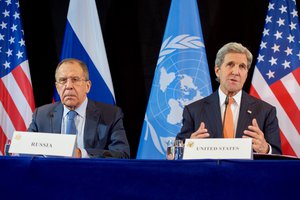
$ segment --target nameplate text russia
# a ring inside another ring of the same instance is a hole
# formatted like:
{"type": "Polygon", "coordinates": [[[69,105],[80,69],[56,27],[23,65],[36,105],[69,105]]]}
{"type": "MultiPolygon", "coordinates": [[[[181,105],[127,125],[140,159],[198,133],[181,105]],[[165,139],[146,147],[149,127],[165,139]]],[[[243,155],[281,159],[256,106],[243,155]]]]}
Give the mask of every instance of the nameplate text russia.
{"type": "Polygon", "coordinates": [[[9,149],[9,153],[18,154],[25,154],[42,155],[57,156],[72,157],[73,152],[76,138],[76,135],[55,134],[51,133],[24,132],[15,131],[12,138],[11,144],[9,149]]]}

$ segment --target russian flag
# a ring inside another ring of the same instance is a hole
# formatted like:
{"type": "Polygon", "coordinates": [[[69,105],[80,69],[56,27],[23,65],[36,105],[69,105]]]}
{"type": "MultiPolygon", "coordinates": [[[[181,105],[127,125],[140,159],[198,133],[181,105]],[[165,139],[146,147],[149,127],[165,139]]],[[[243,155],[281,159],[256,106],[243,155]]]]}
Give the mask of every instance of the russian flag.
{"type": "MultiPolygon", "coordinates": [[[[68,12],[65,32],[61,55],[61,60],[67,58],[76,58],[81,60],[86,63],[89,70],[90,78],[92,85],[91,89],[88,95],[88,97],[96,101],[100,101],[106,103],[115,104],[115,97],[108,63],[98,14],[96,6],[95,0],[70,0],[68,12]]],[[[57,100],[58,95],[56,95],[55,100],[57,100]]]]}

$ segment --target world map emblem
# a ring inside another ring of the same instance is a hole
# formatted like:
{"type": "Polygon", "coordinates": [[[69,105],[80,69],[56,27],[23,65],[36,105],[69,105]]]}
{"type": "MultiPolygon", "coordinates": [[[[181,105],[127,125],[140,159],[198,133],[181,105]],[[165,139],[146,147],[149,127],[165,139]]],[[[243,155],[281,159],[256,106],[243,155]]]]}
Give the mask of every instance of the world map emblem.
{"type": "Polygon", "coordinates": [[[151,95],[152,101],[149,103],[145,120],[148,126],[151,137],[157,150],[163,153],[166,148],[167,141],[174,138],[180,130],[182,123],[182,115],[184,107],[185,106],[210,94],[211,90],[210,74],[209,74],[204,46],[199,37],[197,37],[186,35],[180,35],[176,37],[169,37],[163,44],[161,49],[156,71],[151,91],[151,95]]]}

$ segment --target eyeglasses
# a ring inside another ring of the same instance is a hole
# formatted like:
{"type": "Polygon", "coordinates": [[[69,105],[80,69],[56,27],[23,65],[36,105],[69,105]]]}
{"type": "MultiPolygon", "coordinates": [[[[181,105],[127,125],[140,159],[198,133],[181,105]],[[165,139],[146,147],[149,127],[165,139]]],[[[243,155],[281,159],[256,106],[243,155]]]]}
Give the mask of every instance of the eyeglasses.
{"type": "Polygon", "coordinates": [[[72,83],[74,85],[79,86],[81,85],[83,81],[88,81],[83,79],[82,79],[79,77],[67,77],[69,78],[61,77],[63,78],[59,78],[57,81],[57,83],[61,84],[62,85],[66,85],[68,81],[68,78],[72,83]]]}

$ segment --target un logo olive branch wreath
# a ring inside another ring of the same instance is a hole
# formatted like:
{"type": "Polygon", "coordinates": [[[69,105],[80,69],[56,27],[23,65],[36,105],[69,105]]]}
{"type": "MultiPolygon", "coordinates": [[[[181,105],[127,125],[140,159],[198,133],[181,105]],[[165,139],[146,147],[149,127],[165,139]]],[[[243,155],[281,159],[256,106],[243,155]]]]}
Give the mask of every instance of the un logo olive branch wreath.
{"type": "Polygon", "coordinates": [[[158,61],[157,65],[158,65],[163,61],[166,56],[172,53],[177,50],[188,49],[198,49],[205,46],[204,45],[202,41],[201,43],[200,37],[196,36],[191,36],[188,34],[184,34],[182,35],[178,35],[172,39],[171,40],[172,36],[168,37],[163,43],[161,47],[158,61]]]}

